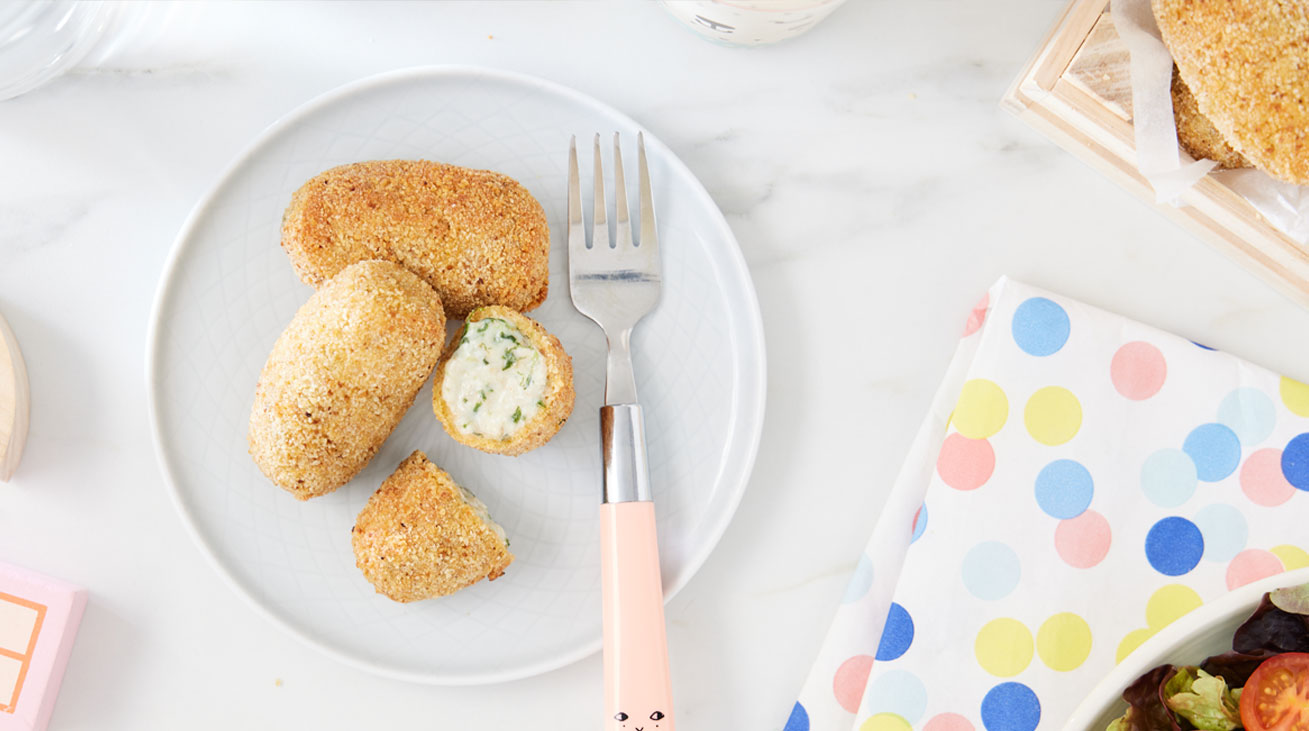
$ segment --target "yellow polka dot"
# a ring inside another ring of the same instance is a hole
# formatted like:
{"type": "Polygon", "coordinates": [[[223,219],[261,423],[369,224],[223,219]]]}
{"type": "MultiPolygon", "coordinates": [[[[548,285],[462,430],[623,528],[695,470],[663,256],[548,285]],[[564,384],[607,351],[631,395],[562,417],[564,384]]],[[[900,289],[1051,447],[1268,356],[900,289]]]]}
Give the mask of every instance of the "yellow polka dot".
{"type": "Polygon", "coordinates": [[[1309,553],[1302,549],[1292,545],[1287,544],[1274,547],[1268,550],[1281,560],[1286,571],[1309,567],[1309,553]]]}
{"type": "Polygon", "coordinates": [[[1309,385],[1287,377],[1282,377],[1280,384],[1280,393],[1283,403],[1294,413],[1300,416],[1309,416],[1309,385]]]}
{"type": "Polygon", "coordinates": [[[985,379],[974,379],[966,382],[963,386],[952,417],[952,422],[961,435],[971,439],[985,439],[997,433],[1006,422],[1008,414],[1008,401],[1002,389],[993,382],[985,379]]]}
{"type": "Polygon", "coordinates": [[[1072,613],[1061,613],[1052,616],[1044,622],[1038,631],[1036,641],[1037,651],[1042,661],[1053,670],[1064,672],[1073,670],[1080,666],[1088,657],[1092,646],[1092,634],[1088,625],[1079,615],[1072,613]]]}
{"type": "Polygon", "coordinates": [[[1146,610],[1147,625],[1152,631],[1157,631],[1172,622],[1203,604],[1201,597],[1192,589],[1180,584],[1170,584],[1162,587],[1153,593],[1147,603],[1146,610]]]}
{"type": "Polygon", "coordinates": [[[1143,643],[1147,639],[1153,635],[1154,631],[1146,628],[1142,628],[1131,631],[1127,634],[1118,645],[1116,656],[1116,663],[1121,663],[1129,654],[1143,643]]]}
{"type": "Polygon", "coordinates": [[[1031,633],[1023,623],[1011,618],[1001,618],[992,621],[982,627],[977,636],[974,649],[978,661],[984,670],[999,677],[1011,677],[1023,671],[1031,662],[1033,655],[1033,639],[1031,633]]]}
{"type": "Polygon", "coordinates": [[[1043,444],[1054,446],[1066,443],[1074,437],[1080,428],[1082,420],[1082,410],[1078,399],[1067,389],[1055,386],[1041,388],[1028,400],[1024,416],[1027,429],[1033,438],[1043,444]]]}
{"type": "Polygon", "coordinates": [[[883,712],[874,715],[865,720],[858,731],[913,731],[910,723],[898,714],[887,712],[883,712]]]}

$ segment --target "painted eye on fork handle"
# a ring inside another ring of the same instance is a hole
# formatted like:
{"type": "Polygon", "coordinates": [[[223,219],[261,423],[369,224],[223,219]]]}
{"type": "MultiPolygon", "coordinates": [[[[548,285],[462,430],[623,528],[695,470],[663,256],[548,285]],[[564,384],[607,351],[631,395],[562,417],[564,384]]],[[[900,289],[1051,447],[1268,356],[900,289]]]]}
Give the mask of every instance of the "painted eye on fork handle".
{"type": "Polygon", "coordinates": [[[613,717],[620,722],[625,721],[629,718],[628,714],[623,712],[619,712],[613,717]]]}
{"type": "Polygon", "coordinates": [[[666,716],[660,711],[656,710],[650,715],[650,719],[656,721],[662,720],[666,716]]]}

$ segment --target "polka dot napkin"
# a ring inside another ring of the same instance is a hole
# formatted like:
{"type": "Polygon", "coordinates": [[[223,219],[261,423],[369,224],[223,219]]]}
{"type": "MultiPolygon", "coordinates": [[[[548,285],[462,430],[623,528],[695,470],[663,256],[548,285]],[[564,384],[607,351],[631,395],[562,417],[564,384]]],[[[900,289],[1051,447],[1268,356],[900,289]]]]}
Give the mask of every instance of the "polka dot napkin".
{"type": "Polygon", "coordinates": [[[1309,386],[1205,347],[1056,295],[1002,279],[973,311],[958,350],[856,569],[813,669],[785,726],[785,731],[1056,731],[1100,678],[1158,629],[1234,587],[1309,563],[1303,519],[1309,505],[1309,386]]]}

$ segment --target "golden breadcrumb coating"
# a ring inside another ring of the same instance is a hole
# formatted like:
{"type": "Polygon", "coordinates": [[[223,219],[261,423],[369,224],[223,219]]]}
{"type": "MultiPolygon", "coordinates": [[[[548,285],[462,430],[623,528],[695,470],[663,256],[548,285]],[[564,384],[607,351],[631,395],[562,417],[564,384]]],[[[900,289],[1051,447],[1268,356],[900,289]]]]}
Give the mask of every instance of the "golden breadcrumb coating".
{"type": "Polygon", "coordinates": [[[302,500],[328,493],[349,481],[370,461],[404,415],[439,358],[445,334],[441,299],[424,281],[398,265],[382,261],[365,261],[347,267],[326,283],[302,306],[274,345],[258,381],[249,426],[249,452],[264,475],[302,500]]]}
{"type": "Polygon", "coordinates": [[[534,309],[546,299],[548,289],[550,232],[542,206],[521,184],[502,174],[427,161],[393,160],[354,163],[333,168],[311,179],[296,191],[282,221],[282,244],[301,280],[316,287],[352,262],[369,259],[395,261],[423,278],[439,293],[448,316],[463,317],[479,306],[499,304],[523,311],[534,309]]]}
{"type": "Polygon", "coordinates": [[[1201,114],[1189,89],[1174,67],[1172,86],[1173,108],[1179,143],[1195,159],[1208,159],[1216,161],[1221,169],[1250,168],[1248,161],[1226,141],[1209,120],[1201,114]]]}
{"type": "Polygon", "coordinates": [[[415,451],[385,480],[363,508],[352,531],[352,543],[358,567],[379,593],[401,603],[451,594],[484,578],[493,580],[501,576],[514,559],[499,528],[485,515],[484,506],[471,504],[459,486],[420,451],[415,451]]]}
{"type": "Polygon", "coordinates": [[[1228,142],[1252,164],[1279,179],[1298,184],[1309,183],[1309,27],[1309,4],[1301,0],[1153,0],[1152,6],[1164,40],[1200,110],[1228,142]]]}
{"type": "Polygon", "coordinates": [[[436,416],[450,436],[461,443],[489,453],[514,456],[520,455],[545,444],[560,430],[571,414],[575,398],[571,357],[566,353],[557,337],[549,333],[536,321],[507,307],[491,306],[473,311],[442,353],[435,375],[433,391],[433,406],[436,416]],[[509,439],[496,439],[465,432],[460,429],[442,393],[447,364],[457,349],[469,325],[486,318],[499,318],[510,322],[529,338],[533,346],[545,359],[547,383],[543,400],[544,406],[509,439]]]}

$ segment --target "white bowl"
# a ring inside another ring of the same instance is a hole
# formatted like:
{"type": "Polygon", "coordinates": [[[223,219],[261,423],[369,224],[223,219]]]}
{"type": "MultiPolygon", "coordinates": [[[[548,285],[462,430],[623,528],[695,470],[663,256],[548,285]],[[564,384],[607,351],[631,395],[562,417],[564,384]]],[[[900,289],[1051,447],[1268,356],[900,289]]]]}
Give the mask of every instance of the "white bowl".
{"type": "Polygon", "coordinates": [[[1146,672],[1162,664],[1197,665],[1210,656],[1230,651],[1235,630],[1252,614],[1264,594],[1275,589],[1309,583],[1309,567],[1276,575],[1239,588],[1183,616],[1145,641],[1098,683],[1072,714],[1064,727],[1065,731],[1104,731],[1110,722],[1123,715],[1128,707],[1121,694],[1129,685],[1146,672]]]}

